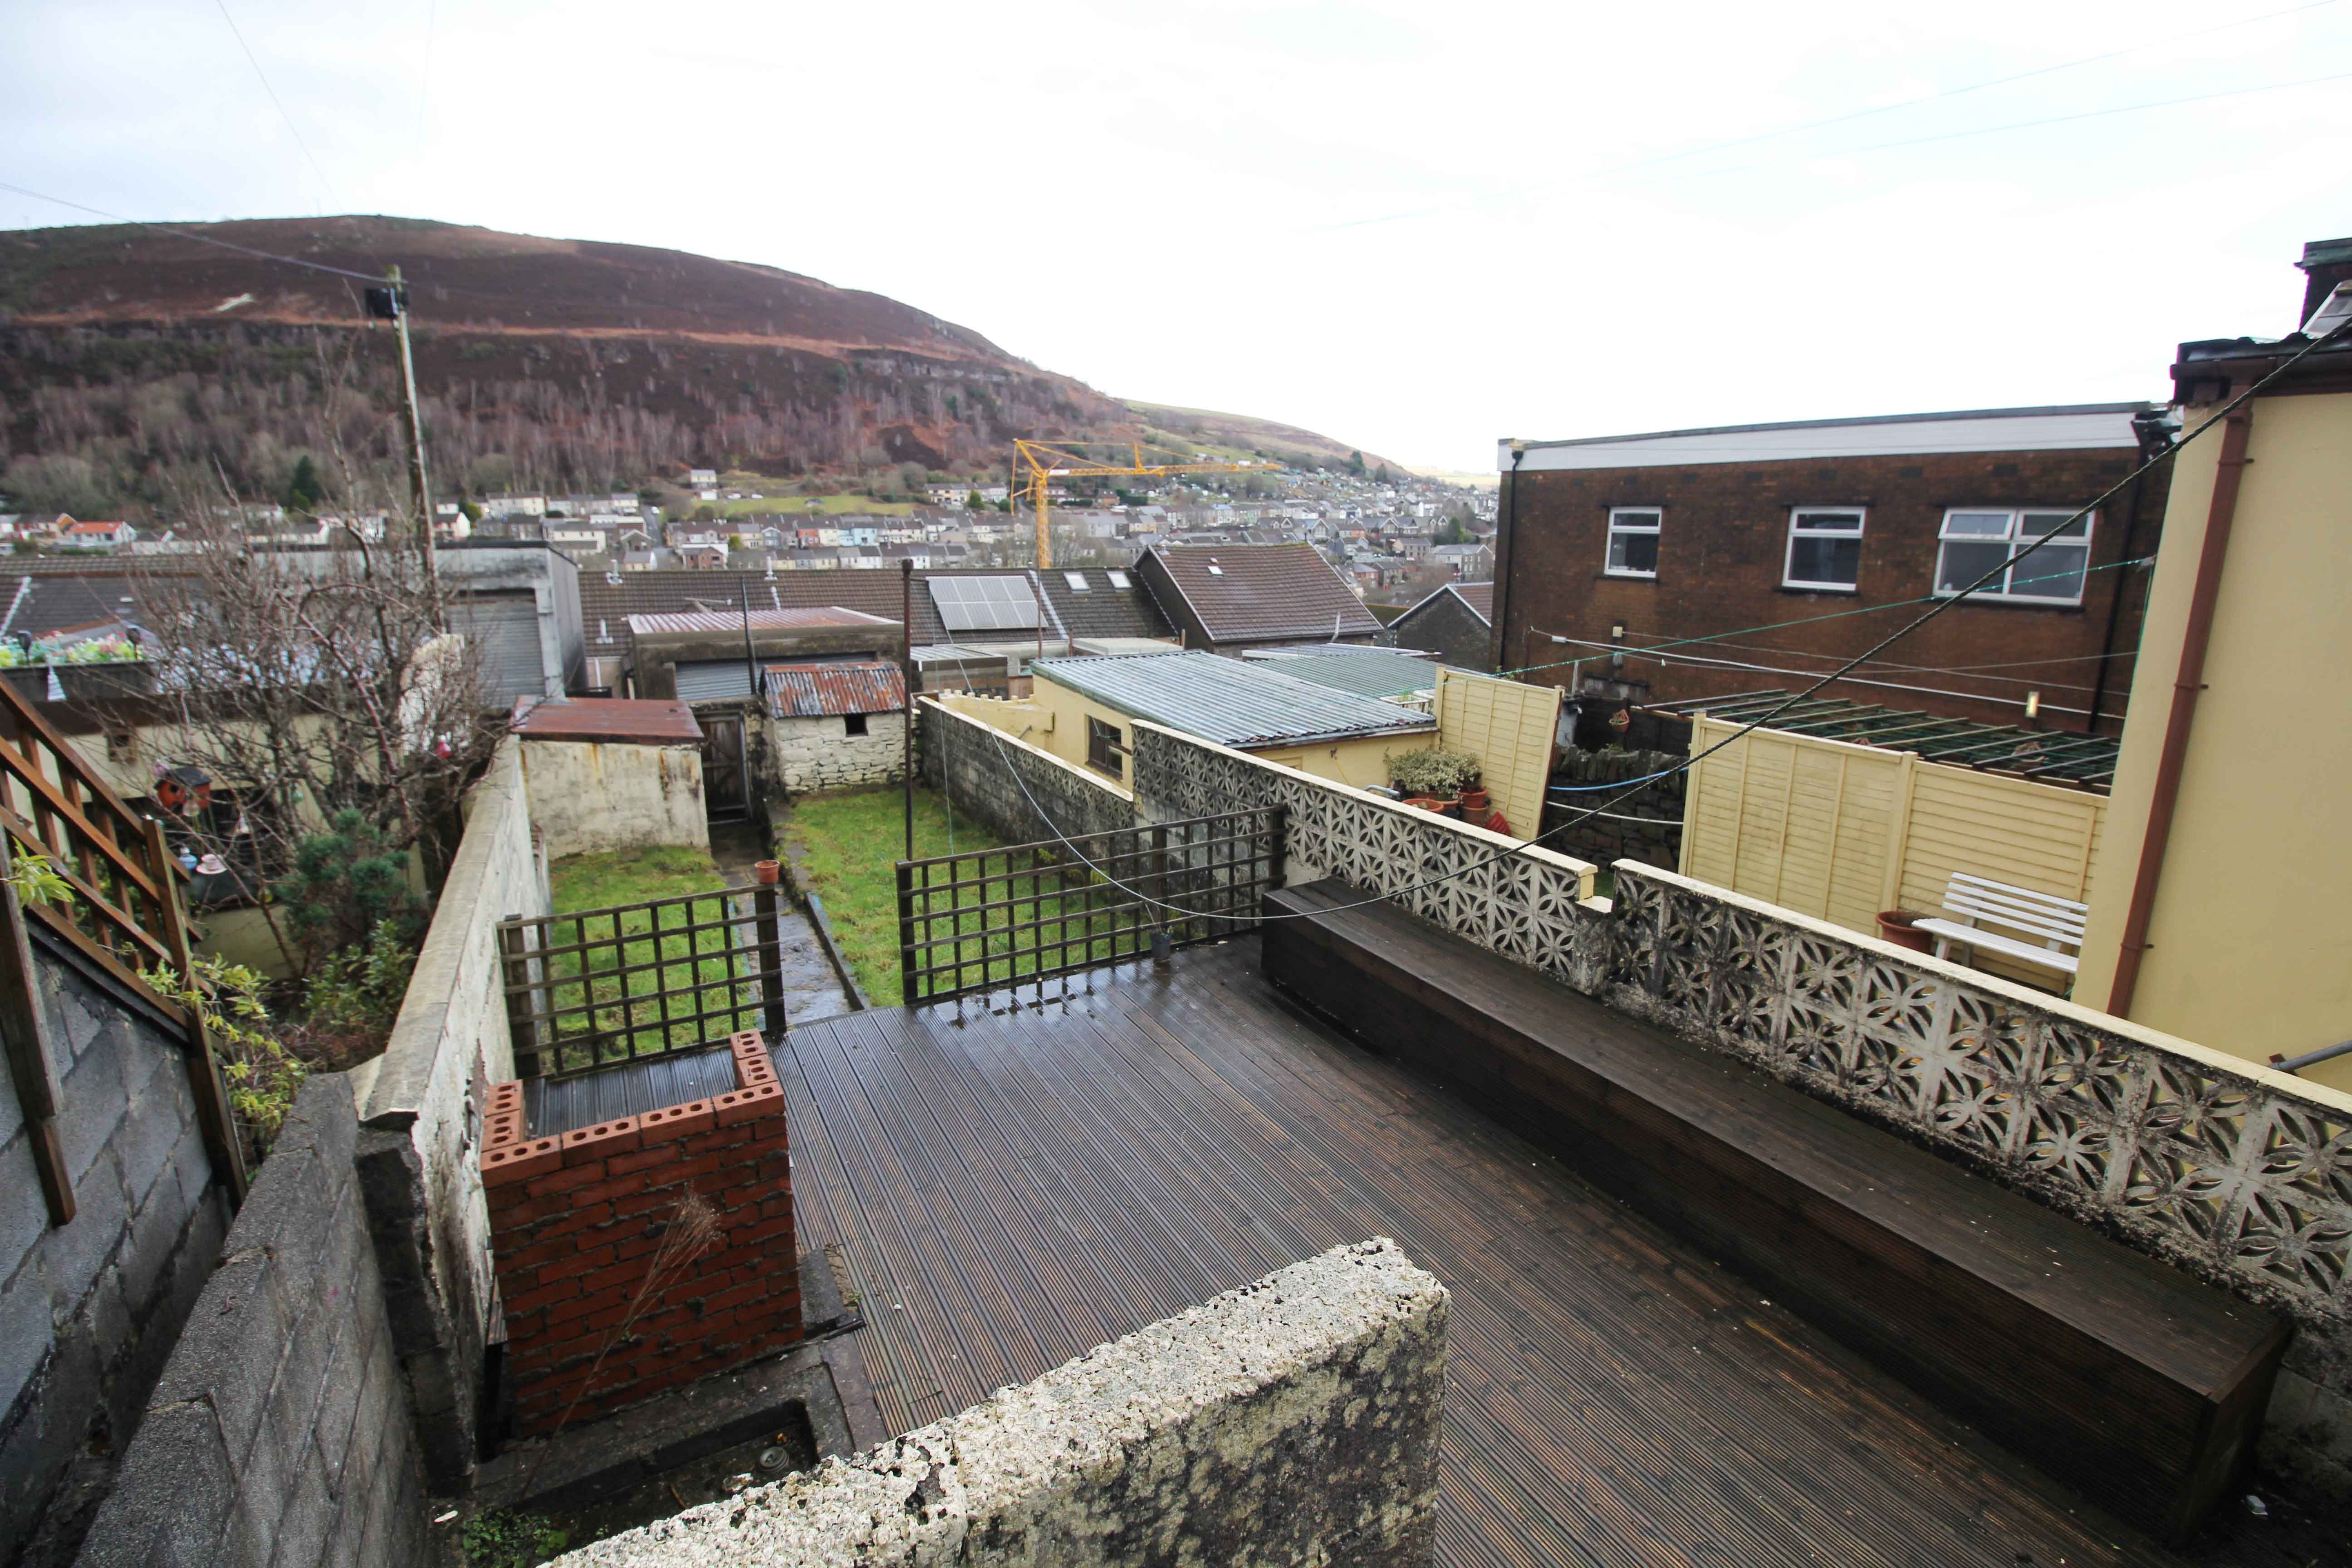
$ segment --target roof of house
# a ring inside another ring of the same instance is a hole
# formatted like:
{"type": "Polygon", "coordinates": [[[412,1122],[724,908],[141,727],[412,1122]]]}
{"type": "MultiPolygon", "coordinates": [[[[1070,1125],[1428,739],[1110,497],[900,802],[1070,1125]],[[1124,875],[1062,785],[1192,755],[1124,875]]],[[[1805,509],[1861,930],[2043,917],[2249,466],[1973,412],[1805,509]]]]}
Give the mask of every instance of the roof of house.
{"type": "Polygon", "coordinates": [[[755,605],[747,611],[691,611],[630,615],[627,619],[633,632],[723,632],[746,627],[754,630],[776,630],[806,627],[897,626],[896,620],[835,605],[759,608],[755,605]]]}
{"type": "Polygon", "coordinates": [[[885,661],[845,661],[767,666],[764,670],[764,685],[770,711],[779,717],[816,717],[903,710],[907,700],[903,673],[895,664],[885,661]]]}
{"type": "Polygon", "coordinates": [[[1398,616],[1391,626],[1402,623],[1450,595],[1456,598],[1482,621],[1491,626],[1493,617],[1493,583],[1485,582],[1467,584],[1447,584],[1415,603],[1398,616]]]}
{"type": "Polygon", "coordinates": [[[529,739],[573,742],[603,742],[658,744],[698,742],[704,735],[690,708],[679,701],[617,699],[566,698],[525,698],[517,700],[510,728],[529,739]]]}
{"type": "Polygon", "coordinates": [[[1139,657],[1061,656],[1032,662],[1031,671],[1119,711],[1229,746],[1254,748],[1373,735],[1428,731],[1434,726],[1428,718],[1390,703],[1287,677],[1265,667],[1197,651],[1139,657]]]}
{"type": "Polygon", "coordinates": [[[1126,568],[1052,568],[1038,574],[1051,605],[1069,637],[1121,637],[1169,639],[1177,636],[1175,627],[1135,574],[1126,568]],[[1121,589],[1111,583],[1111,571],[1115,569],[1129,585],[1121,589]],[[1081,579],[1088,585],[1084,593],[1072,588],[1069,578],[1081,579]]]}
{"type": "Polygon", "coordinates": [[[1498,443],[1498,468],[1506,472],[1610,468],[1950,453],[2138,448],[2133,419],[2158,411],[2149,402],[1938,412],[1697,428],[1561,440],[1498,443]]]}
{"type": "Polygon", "coordinates": [[[1381,628],[1353,590],[1316,548],[1305,543],[1263,545],[1153,546],[1146,553],[1159,563],[1212,638],[1221,643],[1263,638],[1359,636],[1376,633],[1381,628]]]}
{"type": "Polygon", "coordinates": [[[1442,666],[1434,660],[1391,649],[1349,647],[1345,648],[1307,652],[1255,652],[1244,657],[1254,667],[1270,669],[1289,678],[1364,697],[1391,699],[1433,689],[1442,666]]]}

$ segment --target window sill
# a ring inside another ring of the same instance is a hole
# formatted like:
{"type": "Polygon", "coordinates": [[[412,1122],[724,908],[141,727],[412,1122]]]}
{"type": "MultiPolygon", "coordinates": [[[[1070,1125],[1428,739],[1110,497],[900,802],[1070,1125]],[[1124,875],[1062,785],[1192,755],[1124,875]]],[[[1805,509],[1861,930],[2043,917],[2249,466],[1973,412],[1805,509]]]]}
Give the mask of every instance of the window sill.
{"type": "Polygon", "coordinates": [[[1779,587],[1780,592],[1810,595],[1827,595],[1847,596],[1858,596],[1859,591],[1858,585],[1833,585],[1783,582],[1779,587]]]}
{"type": "Polygon", "coordinates": [[[1602,580],[1634,582],[1656,582],[1658,574],[1653,573],[1617,572],[1605,570],[1596,576],[1602,580]]]}
{"type": "MultiPolygon", "coordinates": [[[[2038,600],[2020,597],[1978,595],[1966,598],[1964,606],[2028,611],[2051,611],[2076,614],[2082,614],[2086,606],[2083,601],[2063,601],[2038,600]]],[[[1934,596],[1938,603],[1946,603],[1958,600],[1960,595],[1937,592],[1934,596]]]]}

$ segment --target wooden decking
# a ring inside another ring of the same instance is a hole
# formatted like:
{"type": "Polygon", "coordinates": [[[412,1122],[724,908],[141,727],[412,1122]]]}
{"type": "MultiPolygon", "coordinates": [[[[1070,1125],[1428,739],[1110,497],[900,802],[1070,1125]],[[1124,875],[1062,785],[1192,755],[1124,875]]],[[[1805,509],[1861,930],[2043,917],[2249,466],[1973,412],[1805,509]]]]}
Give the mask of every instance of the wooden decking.
{"type": "Polygon", "coordinates": [[[1193,1302],[1338,1243],[1390,1234],[1455,1292],[1438,1559],[1444,1563],[1908,1564],[2302,1563],[2242,1531],[2177,1557],[1948,1420],[1730,1273],[1640,1220],[1482,1113],[1340,1038],[1278,997],[1257,974],[1255,940],[1179,953],[1168,967],[1103,971],[1007,996],[846,1016],[795,1028],[779,1057],[793,1100],[795,1193],[804,1243],[839,1243],[871,1322],[866,1367],[887,1423],[900,1430],[931,1421],[1193,1302]]]}

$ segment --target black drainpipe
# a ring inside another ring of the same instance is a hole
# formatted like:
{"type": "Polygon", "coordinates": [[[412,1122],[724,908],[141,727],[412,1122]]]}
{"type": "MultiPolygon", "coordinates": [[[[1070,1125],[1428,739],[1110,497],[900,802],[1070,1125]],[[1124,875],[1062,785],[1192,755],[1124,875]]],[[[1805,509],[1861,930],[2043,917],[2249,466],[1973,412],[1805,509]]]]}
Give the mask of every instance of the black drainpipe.
{"type": "Polygon", "coordinates": [[[1507,630],[1510,611],[1511,563],[1516,543],[1517,479],[1525,451],[1524,442],[1511,441],[1511,466],[1504,474],[1499,487],[1495,576],[1496,589],[1494,621],[1490,630],[1490,663],[1496,672],[1507,670],[1510,641],[1507,630]]]}

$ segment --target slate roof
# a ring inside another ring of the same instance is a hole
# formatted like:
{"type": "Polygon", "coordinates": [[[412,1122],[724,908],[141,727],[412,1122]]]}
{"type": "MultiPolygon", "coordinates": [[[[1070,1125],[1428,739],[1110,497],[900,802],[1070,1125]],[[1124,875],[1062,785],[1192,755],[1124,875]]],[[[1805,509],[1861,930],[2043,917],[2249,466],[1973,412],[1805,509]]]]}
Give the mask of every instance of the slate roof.
{"type": "Polygon", "coordinates": [[[1376,635],[1382,627],[1348,584],[1313,545],[1299,543],[1269,545],[1154,546],[1150,550],[1212,637],[1219,643],[1273,638],[1376,635]]]}
{"type": "Polygon", "coordinates": [[[1040,573],[1049,603],[1071,638],[1129,637],[1165,640],[1178,636],[1174,626],[1131,570],[1122,570],[1130,585],[1124,590],[1114,587],[1105,568],[1067,568],[1086,580],[1089,590],[1082,594],[1071,590],[1061,567],[1040,573]]]}
{"type": "Polygon", "coordinates": [[[1481,619],[1491,626],[1493,618],[1493,583],[1448,584],[1418,601],[1398,616],[1391,626],[1401,625],[1448,595],[1454,595],[1481,619]]]}
{"type": "Polygon", "coordinates": [[[1031,670],[1118,711],[1225,745],[1248,749],[1381,734],[1427,732],[1435,727],[1429,718],[1396,705],[1289,678],[1265,667],[1197,651],[1139,657],[1058,657],[1034,661],[1031,670]]]}

